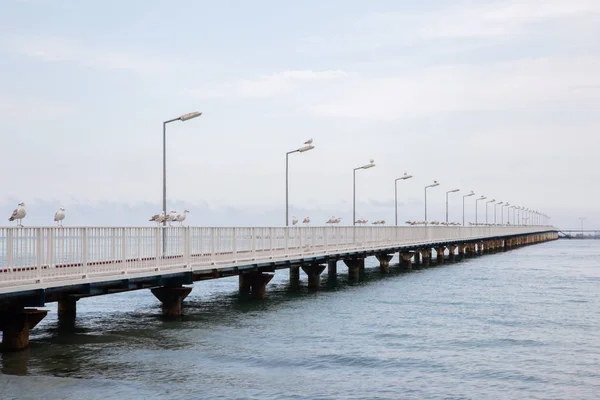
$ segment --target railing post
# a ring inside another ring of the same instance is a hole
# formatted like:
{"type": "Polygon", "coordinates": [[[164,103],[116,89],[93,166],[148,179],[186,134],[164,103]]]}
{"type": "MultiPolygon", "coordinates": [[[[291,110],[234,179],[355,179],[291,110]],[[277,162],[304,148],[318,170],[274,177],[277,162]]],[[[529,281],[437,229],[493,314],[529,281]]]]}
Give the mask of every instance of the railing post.
{"type": "Polygon", "coordinates": [[[162,247],[161,243],[162,229],[164,229],[165,228],[157,227],[155,231],[155,246],[156,244],[155,253],[156,267],[158,268],[160,265],[162,253],[162,247]]]}
{"type": "Polygon", "coordinates": [[[43,228],[37,228],[36,231],[36,273],[37,283],[41,282],[41,275],[43,260],[43,228]]]}
{"type": "Polygon", "coordinates": [[[121,228],[122,232],[121,243],[121,257],[122,261],[123,273],[127,273],[126,269],[127,267],[127,228],[121,228]]]}
{"type": "Polygon", "coordinates": [[[312,232],[312,239],[311,250],[313,250],[316,244],[316,232],[317,228],[315,227],[313,227],[311,228],[312,232]]]}
{"type": "Polygon", "coordinates": [[[268,228],[269,230],[269,245],[270,253],[269,251],[271,258],[273,255],[273,228],[268,228]]]}
{"type": "Polygon", "coordinates": [[[252,251],[253,257],[255,260],[256,254],[256,232],[254,227],[251,228],[252,242],[252,251]]]}
{"type": "Polygon", "coordinates": [[[217,228],[210,228],[211,230],[211,262],[214,264],[216,262],[215,257],[216,257],[215,250],[215,229],[217,228]]]}
{"type": "Polygon", "coordinates": [[[12,271],[13,265],[13,228],[7,228],[7,241],[6,245],[7,259],[7,265],[8,271],[12,271]]]}
{"type": "Polygon", "coordinates": [[[285,241],[285,257],[288,257],[289,255],[288,248],[289,250],[289,227],[285,227],[285,237],[284,235],[285,241]]]}
{"type": "Polygon", "coordinates": [[[191,263],[190,245],[191,239],[191,235],[190,228],[188,227],[184,227],[183,229],[184,241],[184,263],[186,267],[189,267],[191,263]]]}
{"type": "Polygon", "coordinates": [[[83,228],[82,234],[81,236],[83,253],[82,251],[82,268],[83,278],[86,278],[88,274],[88,269],[89,251],[88,230],[87,226],[86,228],[83,228]]]}
{"type": "Polygon", "coordinates": [[[236,227],[232,228],[232,249],[234,261],[237,262],[237,244],[236,231],[236,227]]]}
{"type": "Polygon", "coordinates": [[[326,226],[323,231],[323,238],[325,251],[327,251],[328,247],[328,236],[327,234],[328,230],[326,226]]]}

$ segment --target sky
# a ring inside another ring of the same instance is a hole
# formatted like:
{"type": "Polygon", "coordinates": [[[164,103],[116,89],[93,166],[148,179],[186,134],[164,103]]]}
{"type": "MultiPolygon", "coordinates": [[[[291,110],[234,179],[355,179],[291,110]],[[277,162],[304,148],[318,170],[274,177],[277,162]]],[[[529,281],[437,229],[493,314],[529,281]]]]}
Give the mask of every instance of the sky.
{"type": "MultiPolygon", "coordinates": [[[[547,213],[558,228],[579,228],[581,216],[587,228],[600,228],[600,158],[597,154],[600,143],[600,3],[596,0],[463,1],[341,0],[286,2],[273,0],[237,1],[131,1],[0,0],[0,117],[2,188],[0,210],[8,218],[18,202],[25,201],[29,212],[24,225],[49,225],[58,206],[67,208],[66,225],[143,225],[162,205],[162,122],[192,111],[203,112],[200,118],[167,124],[167,175],[168,209],[189,209],[189,225],[278,226],[285,224],[285,155],[313,137],[315,150],[289,156],[290,216],[310,216],[316,226],[332,216],[342,217],[342,224],[352,224],[353,169],[375,160],[376,168],[356,171],[356,218],[394,220],[394,179],[407,172],[415,177],[398,183],[399,221],[424,219],[424,187],[437,180],[441,185],[428,190],[428,220],[445,220],[445,192],[459,187],[460,192],[449,194],[450,221],[462,221],[462,195],[470,193],[547,213]]],[[[466,197],[465,218],[474,221],[475,197],[466,197]]],[[[479,220],[485,219],[485,204],[479,201],[479,220]]],[[[493,220],[493,202],[488,217],[493,220]]]]}

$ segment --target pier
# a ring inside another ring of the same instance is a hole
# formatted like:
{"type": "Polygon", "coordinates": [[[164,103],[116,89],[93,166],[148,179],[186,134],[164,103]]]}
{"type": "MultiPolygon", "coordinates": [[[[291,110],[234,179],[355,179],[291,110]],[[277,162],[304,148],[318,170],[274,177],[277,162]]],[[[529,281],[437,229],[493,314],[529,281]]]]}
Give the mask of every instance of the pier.
{"type": "Polygon", "coordinates": [[[239,276],[239,291],[258,299],[268,297],[268,284],[276,270],[289,269],[290,281],[300,283],[300,268],[307,274],[309,290],[318,290],[322,273],[327,269],[329,275],[336,275],[339,260],[347,266],[349,280],[358,281],[367,257],[374,256],[379,260],[381,273],[389,273],[393,256],[398,253],[399,267],[410,271],[414,264],[425,266],[455,261],[457,257],[470,257],[558,239],[558,230],[551,226],[497,226],[459,227],[449,226],[397,227],[334,226],[330,227],[229,227],[52,227],[0,228],[0,324],[3,351],[22,350],[29,344],[29,333],[48,313],[42,309],[47,303],[58,302],[58,316],[60,320],[75,321],[77,302],[88,297],[149,288],[162,304],[162,313],[169,317],[180,317],[184,300],[197,281],[239,276]]]}

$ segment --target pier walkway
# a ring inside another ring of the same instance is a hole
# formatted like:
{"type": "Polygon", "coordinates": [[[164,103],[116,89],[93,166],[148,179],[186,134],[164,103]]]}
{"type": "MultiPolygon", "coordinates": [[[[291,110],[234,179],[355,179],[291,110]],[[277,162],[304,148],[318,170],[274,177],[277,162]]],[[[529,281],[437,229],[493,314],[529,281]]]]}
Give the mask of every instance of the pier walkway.
{"type": "Polygon", "coordinates": [[[150,289],[163,305],[163,314],[171,316],[181,315],[181,303],[193,288],[184,286],[196,281],[239,275],[240,292],[247,292],[258,298],[265,297],[267,285],[276,269],[290,268],[290,280],[299,280],[300,267],[307,274],[309,288],[318,289],[321,274],[327,265],[329,274],[337,273],[337,261],[343,261],[347,266],[350,280],[358,280],[366,256],[377,256],[383,272],[389,271],[389,263],[395,253],[399,254],[400,265],[410,270],[413,261],[428,265],[435,249],[437,263],[443,263],[445,257],[454,259],[457,248],[459,256],[510,249],[512,247],[558,239],[557,229],[550,226],[496,226],[474,227],[431,226],[423,227],[397,227],[333,226],[329,227],[265,227],[261,228],[181,227],[48,227],[0,228],[0,328],[3,332],[3,349],[16,350],[26,347],[29,341],[29,330],[45,317],[47,311],[35,309],[51,302],[58,302],[59,318],[75,319],[75,303],[82,298],[131,290],[150,289]]]}

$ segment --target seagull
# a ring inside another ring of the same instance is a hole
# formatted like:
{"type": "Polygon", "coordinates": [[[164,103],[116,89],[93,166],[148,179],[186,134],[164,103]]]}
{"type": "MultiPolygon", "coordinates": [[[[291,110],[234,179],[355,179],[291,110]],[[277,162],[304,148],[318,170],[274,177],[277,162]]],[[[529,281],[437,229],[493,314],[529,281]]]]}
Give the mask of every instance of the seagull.
{"type": "Polygon", "coordinates": [[[302,222],[304,224],[309,224],[310,222],[310,217],[305,217],[302,222]]]}
{"type": "Polygon", "coordinates": [[[180,222],[180,226],[183,226],[183,222],[186,218],[187,213],[189,213],[189,210],[186,209],[182,212],[184,213],[179,213],[175,216],[174,221],[180,222]]]}
{"type": "Polygon", "coordinates": [[[295,225],[298,223],[298,218],[295,216],[293,216],[292,219],[292,224],[295,225]]]}
{"type": "Polygon", "coordinates": [[[331,224],[335,223],[336,219],[337,218],[333,216],[328,220],[327,219],[326,224],[331,224]]]}
{"type": "Polygon", "coordinates": [[[337,217],[333,222],[335,224],[336,224],[340,223],[342,218],[341,217],[337,217]]]}
{"type": "Polygon", "coordinates": [[[177,211],[173,210],[171,210],[168,215],[166,219],[168,221],[169,225],[170,226],[171,226],[171,222],[176,220],[177,215],[178,215],[177,211]]]}
{"type": "Polygon", "coordinates": [[[362,218],[356,221],[354,222],[357,224],[365,224],[369,221],[366,219],[362,218]]]}
{"type": "Polygon", "coordinates": [[[164,212],[159,213],[161,214],[157,214],[153,215],[149,221],[153,222],[157,222],[159,224],[165,221],[166,220],[164,212]]]}
{"type": "Polygon", "coordinates": [[[313,139],[312,138],[310,139],[305,142],[304,143],[304,144],[309,145],[311,145],[313,143],[313,139]]]}
{"type": "Polygon", "coordinates": [[[13,212],[10,218],[9,217],[9,221],[12,221],[17,220],[17,226],[21,226],[22,228],[22,220],[26,215],[25,203],[23,202],[22,202],[18,204],[18,206],[13,212]]]}
{"type": "Polygon", "coordinates": [[[64,220],[65,216],[65,209],[61,207],[55,214],[54,219],[55,222],[57,222],[57,225],[61,227],[63,226],[62,224],[62,220],[64,220]]]}

